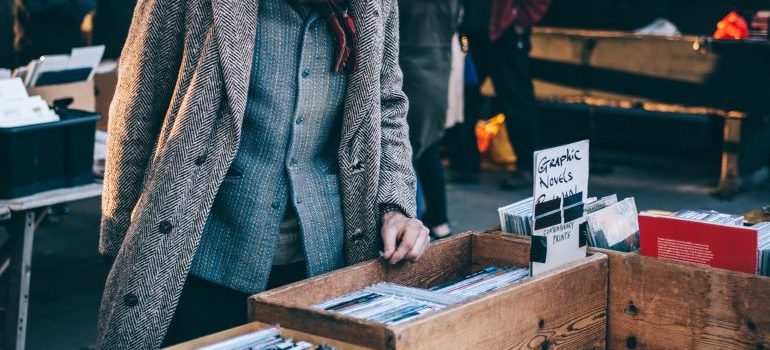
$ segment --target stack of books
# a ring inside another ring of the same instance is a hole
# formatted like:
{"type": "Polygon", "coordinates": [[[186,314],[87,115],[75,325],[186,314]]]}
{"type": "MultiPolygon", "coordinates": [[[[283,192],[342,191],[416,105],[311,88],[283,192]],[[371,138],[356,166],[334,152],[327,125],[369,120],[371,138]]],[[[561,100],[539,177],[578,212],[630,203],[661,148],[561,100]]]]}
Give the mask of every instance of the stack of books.
{"type": "Polygon", "coordinates": [[[491,266],[472,274],[428,289],[409,287],[391,283],[378,283],[360,290],[313,305],[313,307],[379,323],[396,325],[460,302],[467,299],[485,294],[521,280],[529,276],[529,268],[514,268],[491,266]]]}
{"type": "Polygon", "coordinates": [[[739,226],[744,226],[745,218],[741,215],[728,214],[710,210],[682,210],[672,214],[673,216],[681,218],[699,221],[739,226]]]}
{"type": "Polygon", "coordinates": [[[448,282],[441,284],[430,289],[432,291],[439,293],[457,296],[465,299],[485,294],[503,287],[523,279],[529,276],[529,269],[514,267],[508,268],[504,267],[490,266],[473,274],[448,282]]]}
{"type": "Polygon", "coordinates": [[[379,283],[355,292],[325,301],[313,306],[319,309],[336,312],[358,318],[385,324],[399,324],[433,311],[441,309],[458,301],[456,298],[448,298],[444,295],[436,294],[421,289],[402,286],[390,283],[379,283]]]}
{"type": "Polygon", "coordinates": [[[592,202],[584,207],[586,214],[587,220],[585,228],[588,244],[594,247],[625,252],[632,252],[638,250],[639,246],[639,234],[638,213],[634,198],[630,197],[618,202],[616,194],[592,202]]]}
{"type": "MultiPolygon", "coordinates": [[[[588,198],[583,206],[587,222],[583,229],[589,245],[595,247],[627,252],[638,250],[639,238],[638,213],[634,198],[627,198],[618,202],[618,196],[613,194],[599,199],[594,197],[588,198]]],[[[531,197],[498,209],[502,232],[532,236],[533,204],[533,198],[531,197]]]]}
{"type": "Polygon", "coordinates": [[[500,208],[498,210],[502,231],[508,233],[515,234],[528,235],[528,236],[532,234],[532,223],[533,217],[532,213],[533,207],[533,198],[531,197],[500,208]]]}
{"type": "Polygon", "coordinates": [[[703,210],[685,210],[674,213],[662,213],[644,212],[639,215],[641,245],[640,254],[673,261],[689,263],[747,273],[770,276],[770,223],[765,222],[750,226],[745,226],[744,216],[703,210]]]}
{"type": "Polygon", "coordinates": [[[317,346],[307,342],[301,341],[296,342],[289,338],[285,338],[281,336],[281,329],[277,326],[267,328],[258,330],[213,344],[202,347],[198,350],[308,350],[312,349],[317,350],[332,350],[335,348],[324,345],[317,346]]]}

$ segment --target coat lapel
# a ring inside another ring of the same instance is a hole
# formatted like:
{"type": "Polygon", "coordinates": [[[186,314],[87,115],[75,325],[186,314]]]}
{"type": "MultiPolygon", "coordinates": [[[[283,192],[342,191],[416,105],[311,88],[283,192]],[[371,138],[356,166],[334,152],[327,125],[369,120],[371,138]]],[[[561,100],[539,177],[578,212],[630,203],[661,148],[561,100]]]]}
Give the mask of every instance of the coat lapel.
{"type": "Polygon", "coordinates": [[[213,20],[213,29],[218,43],[221,66],[223,73],[229,111],[240,126],[245,109],[253,61],[257,19],[258,0],[212,0],[213,20]]]}
{"type": "Polygon", "coordinates": [[[379,86],[377,81],[380,76],[379,70],[381,65],[374,58],[377,46],[380,45],[382,25],[381,10],[378,5],[379,0],[351,0],[349,10],[356,23],[359,34],[359,45],[356,54],[359,69],[350,75],[348,82],[343,122],[342,146],[348,145],[357,130],[373,106],[370,102],[374,93],[372,86],[379,86]]]}

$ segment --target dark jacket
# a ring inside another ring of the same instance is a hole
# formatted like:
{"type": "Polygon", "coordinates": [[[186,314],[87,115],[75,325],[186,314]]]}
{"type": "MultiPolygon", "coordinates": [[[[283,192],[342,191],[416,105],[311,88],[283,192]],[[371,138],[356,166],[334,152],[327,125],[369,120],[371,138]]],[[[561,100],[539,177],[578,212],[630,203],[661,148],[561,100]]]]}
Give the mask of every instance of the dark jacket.
{"type": "Polygon", "coordinates": [[[491,40],[495,41],[502,37],[504,33],[514,25],[528,30],[542,20],[550,5],[550,0],[465,0],[465,16],[463,26],[463,30],[468,33],[488,33],[491,40]]]}
{"type": "Polygon", "coordinates": [[[407,118],[410,129],[410,137],[415,157],[419,157],[426,148],[439,141],[443,137],[448,101],[448,85],[451,66],[451,41],[458,25],[459,0],[399,0],[401,24],[400,29],[401,44],[400,64],[404,74],[404,90],[410,101],[409,113],[407,118]]]}

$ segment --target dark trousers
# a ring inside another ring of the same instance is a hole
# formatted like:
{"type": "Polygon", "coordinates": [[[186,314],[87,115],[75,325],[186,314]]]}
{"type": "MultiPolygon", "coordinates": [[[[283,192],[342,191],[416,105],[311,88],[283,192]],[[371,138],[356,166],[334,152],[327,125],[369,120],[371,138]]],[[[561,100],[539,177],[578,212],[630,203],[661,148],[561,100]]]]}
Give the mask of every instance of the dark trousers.
{"type": "Polygon", "coordinates": [[[540,129],[536,103],[530,68],[530,62],[529,53],[531,46],[528,33],[519,36],[512,28],[501,38],[495,42],[491,42],[487,33],[479,34],[469,34],[470,40],[470,50],[480,77],[491,76],[496,92],[496,102],[506,116],[506,126],[510,140],[516,152],[518,159],[517,168],[531,172],[533,168],[533,153],[541,147],[540,129]]]}
{"type": "Polygon", "coordinates": [[[421,156],[415,160],[415,167],[421,185],[422,195],[425,206],[423,220],[429,228],[448,223],[447,205],[445,175],[441,159],[441,154],[439,148],[439,143],[437,142],[424,150],[421,156]]]}
{"type": "MultiPolygon", "coordinates": [[[[173,318],[164,340],[163,347],[165,347],[198,338],[231,328],[239,326],[247,323],[247,300],[250,294],[236,291],[189,275],[184,286],[173,318]]],[[[305,261],[282,266],[274,266],[269,277],[267,289],[276,288],[306,278],[306,272],[305,261]]]]}
{"type": "Polygon", "coordinates": [[[450,162],[450,170],[457,175],[478,175],[480,171],[480,158],[475,130],[478,120],[488,118],[492,114],[488,108],[484,109],[484,99],[480,92],[480,88],[477,84],[472,86],[465,86],[464,97],[464,121],[447,130],[445,135],[444,142],[450,162]]]}

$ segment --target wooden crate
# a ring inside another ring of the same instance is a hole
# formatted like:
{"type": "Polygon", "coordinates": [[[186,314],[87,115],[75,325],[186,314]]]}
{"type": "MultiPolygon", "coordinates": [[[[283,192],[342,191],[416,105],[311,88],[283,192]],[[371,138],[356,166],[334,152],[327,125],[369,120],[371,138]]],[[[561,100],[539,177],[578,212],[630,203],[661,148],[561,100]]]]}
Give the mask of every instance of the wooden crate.
{"type": "MultiPolygon", "coordinates": [[[[257,322],[253,322],[248,324],[220,332],[197,339],[165,348],[165,350],[194,350],[215,344],[258,330],[269,327],[270,325],[257,322]]],[[[314,344],[319,345],[323,344],[333,346],[339,349],[356,350],[364,350],[365,348],[334,340],[287,329],[281,328],[281,334],[285,337],[289,337],[297,341],[305,341],[314,344]]]]}
{"type": "Polygon", "coordinates": [[[608,325],[608,349],[770,349],[770,278],[754,275],[667,261],[633,254],[594,249],[609,256],[610,266],[608,325]]]}
{"type": "Polygon", "coordinates": [[[493,264],[503,265],[528,266],[529,242],[518,238],[493,234],[467,233],[435,243],[419,263],[391,266],[380,260],[370,261],[253,296],[249,299],[249,313],[252,320],[283,325],[288,328],[375,349],[601,349],[605,348],[608,274],[607,257],[603,254],[593,254],[585,259],[543,275],[521,281],[487,295],[446,308],[400,325],[385,325],[312,308],[313,304],[360,289],[375,283],[385,281],[417,287],[427,287],[459,277],[493,264]]]}

